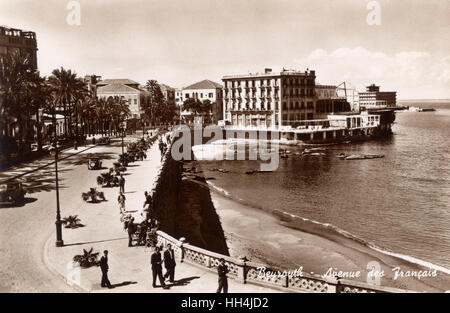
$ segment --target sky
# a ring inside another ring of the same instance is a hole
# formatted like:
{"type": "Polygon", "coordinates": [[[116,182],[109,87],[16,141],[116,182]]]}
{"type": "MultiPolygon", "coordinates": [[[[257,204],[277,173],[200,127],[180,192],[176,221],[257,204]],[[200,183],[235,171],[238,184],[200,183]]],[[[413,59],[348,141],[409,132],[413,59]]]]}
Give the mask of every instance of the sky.
{"type": "Polygon", "coordinates": [[[363,91],[368,84],[375,83],[381,85],[381,90],[396,91],[398,99],[450,99],[450,0],[219,0],[78,0],[80,7],[80,25],[68,25],[67,16],[75,11],[67,7],[69,0],[0,0],[0,25],[36,31],[38,43],[38,65],[42,75],[49,75],[52,70],[61,66],[72,69],[80,75],[95,74],[107,78],[130,78],[143,84],[150,78],[177,88],[183,87],[204,79],[208,79],[221,83],[221,78],[226,75],[262,72],[265,68],[279,69],[316,70],[316,83],[337,85],[345,81],[359,91],[363,91]],[[369,25],[366,19],[376,13],[380,25],[369,25]],[[379,12],[372,6],[374,2],[379,5],[379,12]]]}

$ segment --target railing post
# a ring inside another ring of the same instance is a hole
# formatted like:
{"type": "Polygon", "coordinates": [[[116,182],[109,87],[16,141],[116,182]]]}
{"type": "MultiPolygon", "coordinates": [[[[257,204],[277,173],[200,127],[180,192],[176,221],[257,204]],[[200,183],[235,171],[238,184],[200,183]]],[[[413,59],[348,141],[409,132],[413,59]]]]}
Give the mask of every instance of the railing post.
{"type": "Polygon", "coordinates": [[[246,262],[249,260],[244,256],[240,256],[239,258],[239,262],[237,263],[238,267],[237,274],[237,281],[244,284],[246,283],[246,262]]]}
{"type": "Polygon", "coordinates": [[[184,260],[185,255],[185,251],[184,244],[187,244],[186,239],[185,237],[181,237],[179,240],[180,256],[180,262],[181,264],[184,260]]]}
{"type": "Polygon", "coordinates": [[[212,267],[211,266],[211,260],[210,256],[206,255],[204,256],[205,266],[208,268],[212,267]]]}

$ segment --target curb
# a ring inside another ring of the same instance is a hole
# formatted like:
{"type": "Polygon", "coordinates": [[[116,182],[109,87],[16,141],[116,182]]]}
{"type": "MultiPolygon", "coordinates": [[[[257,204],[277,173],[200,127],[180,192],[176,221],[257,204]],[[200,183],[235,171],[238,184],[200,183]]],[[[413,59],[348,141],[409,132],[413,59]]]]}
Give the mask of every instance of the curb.
{"type": "MultiPolygon", "coordinates": [[[[15,176],[10,178],[8,178],[2,181],[0,181],[0,183],[5,183],[12,180],[22,177],[39,170],[47,167],[54,164],[56,162],[53,160],[48,163],[44,165],[38,167],[26,172],[15,176]]],[[[73,156],[77,155],[90,149],[94,148],[98,146],[98,144],[93,146],[92,146],[76,152],[62,158],[58,158],[58,161],[61,161],[69,158],[73,156]]],[[[5,171],[8,170],[7,168],[5,171]]]]}
{"type": "Polygon", "coordinates": [[[68,281],[66,275],[62,273],[50,262],[48,254],[49,249],[51,240],[53,237],[54,233],[52,233],[47,240],[44,246],[43,255],[43,260],[45,265],[49,270],[49,271],[58,276],[70,287],[74,289],[79,293],[89,293],[92,291],[88,288],[84,287],[85,286],[74,284],[76,283],[70,284],[68,281]]]}

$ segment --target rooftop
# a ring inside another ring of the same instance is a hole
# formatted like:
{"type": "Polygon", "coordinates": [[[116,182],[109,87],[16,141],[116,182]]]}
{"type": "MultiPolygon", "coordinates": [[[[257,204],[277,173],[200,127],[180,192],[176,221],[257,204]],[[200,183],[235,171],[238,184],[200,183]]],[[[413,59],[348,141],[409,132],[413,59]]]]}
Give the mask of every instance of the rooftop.
{"type": "Polygon", "coordinates": [[[315,72],[316,71],[307,69],[306,71],[302,71],[285,69],[283,67],[283,70],[279,72],[272,72],[270,69],[265,71],[264,73],[252,73],[237,75],[229,75],[223,76],[223,80],[229,79],[244,78],[272,77],[283,76],[307,76],[312,75],[310,76],[315,76],[315,72]]]}
{"type": "Polygon", "coordinates": [[[201,81],[191,85],[184,88],[182,89],[189,89],[187,90],[198,89],[209,89],[222,88],[222,85],[218,83],[206,79],[206,80],[201,81]]]}
{"type": "Polygon", "coordinates": [[[98,81],[98,85],[107,85],[114,84],[131,85],[139,85],[139,83],[129,79],[106,79],[99,82],[98,81]]]}
{"type": "Polygon", "coordinates": [[[110,84],[102,86],[97,89],[97,93],[99,94],[104,93],[135,93],[140,91],[139,89],[133,88],[129,86],[122,84],[112,83],[114,84],[110,84]]]}

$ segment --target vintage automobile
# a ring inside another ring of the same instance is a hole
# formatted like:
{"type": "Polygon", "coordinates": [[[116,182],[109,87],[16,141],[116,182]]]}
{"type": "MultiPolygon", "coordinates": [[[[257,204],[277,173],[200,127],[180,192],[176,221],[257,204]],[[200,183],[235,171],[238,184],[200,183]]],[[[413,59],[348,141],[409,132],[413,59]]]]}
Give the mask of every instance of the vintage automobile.
{"type": "Polygon", "coordinates": [[[90,200],[92,203],[96,203],[99,202],[99,199],[103,201],[106,201],[105,197],[103,192],[100,192],[95,189],[97,188],[89,188],[91,189],[87,192],[83,192],[82,195],[82,199],[87,202],[88,201],[90,200]]]}
{"type": "Polygon", "coordinates": [[[90,170],[94,170],[101,169],[102,165],[102,162],[100,158],[89,158],[88,163],[88,169],[90,170]]]}
{"type": "Polygon", "coordinates": [[[24,200],[24,195],[25,197],[26,192],[23,187],[21,182],[18,180],[14,180],[0,184],[0,204],[15,204],[19,202],[24,200]]]}
{"type": "Polygon", "coordinates": [[[106,137],[102,137],[98,139],[98,144],[101,145],[108,145],[110,143],[110,139],[107,135],[106,137]]]}
{"type": "Polygon", "coordinates": [[[107,172],[101,173],[101,175],[97,177],[97,184],[102,186],[109,187],[113,186],[115,187],[119,185],[119,178],[115,175],[114,174],[114,170],[112,167],[109,172],[107,172]]]}

